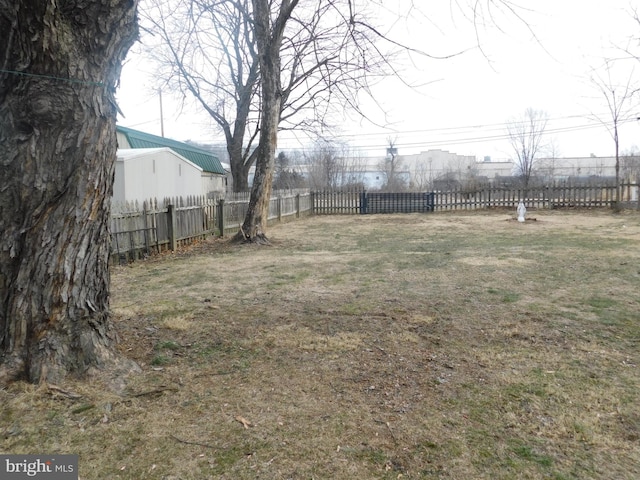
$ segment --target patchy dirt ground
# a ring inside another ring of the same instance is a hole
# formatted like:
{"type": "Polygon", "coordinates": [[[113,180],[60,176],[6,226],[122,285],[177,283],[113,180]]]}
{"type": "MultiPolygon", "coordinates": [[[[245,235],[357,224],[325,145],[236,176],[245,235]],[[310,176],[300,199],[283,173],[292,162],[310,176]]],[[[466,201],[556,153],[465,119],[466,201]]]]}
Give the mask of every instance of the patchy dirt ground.
{"type": "Polygon", "coordinates": [[[85,479],[330,478],[606,478],[629,479],[640,477],[639,365],[640,361],[640,216],[635,213],[583,212],[528,212],[529,222],[518,223],[511,212],[368,216],[313,217],[271,228],[272,247],[237,246],[218,239],[114,270],[112,306],[122,353],[138,361],[144,373],[131,377],[120,395],[108,390],[100,380],[71,382],[56,389],[19,384],[0,392],[0,444],[2,451],[17,453],[63,452],[80,454],[80,476],[85,479]]]}

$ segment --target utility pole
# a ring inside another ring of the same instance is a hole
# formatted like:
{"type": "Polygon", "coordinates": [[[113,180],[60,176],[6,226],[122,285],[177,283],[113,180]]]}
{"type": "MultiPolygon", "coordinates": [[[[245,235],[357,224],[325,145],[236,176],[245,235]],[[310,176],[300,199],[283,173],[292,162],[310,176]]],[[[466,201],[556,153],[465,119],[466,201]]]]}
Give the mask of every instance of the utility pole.
{"type": "Polygon", "coordinates": [[[161,135],[164,139],[164,129],[163,112],[162,93],[161,89],[159,87],[158,92],[159,96],[160,112],[160,117],[161,135]]]}

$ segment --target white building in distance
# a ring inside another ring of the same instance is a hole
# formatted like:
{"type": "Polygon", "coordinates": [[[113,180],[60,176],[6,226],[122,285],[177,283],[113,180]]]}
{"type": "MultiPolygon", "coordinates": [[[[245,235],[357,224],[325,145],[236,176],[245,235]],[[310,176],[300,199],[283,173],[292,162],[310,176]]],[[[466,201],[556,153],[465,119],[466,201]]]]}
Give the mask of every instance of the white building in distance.
{"type": "Polygon", "coordinates": [[[616,161],[615,157],[567,157],[565,158],[543,158],[536,160],[534,165],[535,175],[542,177],[546,179],[561,180],[595,177],[607,177],[611,178],[615,177],[615,167],[616,161]]]}
{"type": "Polygon", "coordinates": [[[165,198],[200,196],[204,195],[202,176],[203,169],[169,148],[157,148],[119,149],[117,155],[112,202],[115,210],[128,203],[133,205],[137,202],[140,207],[145,200],[156,199],[161,203],[165,198]]]}

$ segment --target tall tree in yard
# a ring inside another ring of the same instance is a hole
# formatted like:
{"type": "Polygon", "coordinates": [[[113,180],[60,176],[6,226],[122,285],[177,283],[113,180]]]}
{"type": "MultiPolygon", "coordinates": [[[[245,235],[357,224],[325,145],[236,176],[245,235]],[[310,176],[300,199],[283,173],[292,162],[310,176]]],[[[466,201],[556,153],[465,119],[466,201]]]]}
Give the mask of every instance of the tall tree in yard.
{"type": "Polygon", "coordinates": [[[116,149],[115,123],[117,110],[114,95],[124,57],[137,36],[136,0],[0,0],[0,31],[3,37],[0,54],[0,385],[21,378],[34,382],[44,381],[55,382],[72,373],[84,373],[97,368],[132,368],[133,364],[117,356],[113,349],[114,338],[109,319],[109,218],[116,149]]]}
{"type": "Polygon", "coordinates": [[[390,52],[384,52],[379,44],[381,40],[396,48],[400,46],[388,40],[368,19],[370,5],[381,6],[378,0],[369,3],[350,0],[317,0],[301,2],[297,0],[251,0],[253,29],[260,70],[260,137],[257,149],[256,168],[248,210],[236,240],[259,243],[266,242],[266,229],[278,133],[283,123],[303,131],[314,124],[324,128],[329,114],[345,108],[364,114],[360,105],[360,95],[371,95],[370,82],[390,72],[390,52]]]}
{"type": "MultiPolygon", "coordinates": [[[[400,75],[393,63],[395,55],[401,53],[436,58],[447,58],[453,56],[434,57],[390,38],[389,29],[376,26],[375,19],[406,7],[406,17],[411,16],[416,8],[412,2],[390,6],[382,0],[188,0],[149,0],[156,10],[147,17],[153,31],[161,38],[161,64],[165,66],[162,76],[167,83],[192,96],[224,131],[234,178],[234,189],[245,189],[249,166],[255,161],[256,168],[248,213],[236,239],[264,243],[278,129],[292,129],[324,135],[331,124],[331,117],[339,118],[348,110],[366,117],[361,100],[364,95],[374,99],[370,87],[376,80],[388,75],[400,75]],[[259,136],[258,146],[254,149],[254,140],[259,136]]],[[[515,9],[508,0],[486,0],[486,9],[477,1],[473,10],[474,19],[482,20],[494,4],[504,6],[506,11],[513,13],[515,9]]]]}
{"type": "Polygon", "coordinates": [[[262,119],[254,180],[248,209],[242,226],[236,238],[243,241],[262,243],[267,241],[265,229],[267,223],[269,206],[273,180],[278,127],[280,122],[282,105],[281,64],[280,52],[286,25],[299,0],[282,0],[275,16],[271,16],[271,2],[267,0],[252,0],[254,16],[254,30],[260,63],[262,99],[261,107],[262,119]]]}
{"type": "Polygon", "coordinates": [[[546,112],[528,108],[520,118],[512,118],[507,124],[507,129],[509,141],[515,154],[515,164],[517,172],[521,179],[525,190],[528,188],[534,169],[535,164],[540,154],[545,149],[545,131],[548,120],[548,116],[546,112]]]}
{"type": "Polygon", "coordinates": [[[632,101],[640,90],[638,86],[633,83],[635,76],[634,69],[627,73],[626,81],[618,84],[612,75],[612,71],[616,64],[615,61],[607,59],[604,63],[602,75],[594,70],[591,79],[594,86],[605,99],[608,116],[592,115],[605,126],[609,132],[614,143],[615,163],[615,179],[616,183],[615,200],[615,209],[619,209],[621,196],[620,175],[620,147],[619,130],[621,125],[637,118],[637,110],[632,101]]]}
{"type": "MultiPolygon", "coordinates": [[[[299,129],[307,127],[306,113],[310,113],[315,122],[323,126],[331,109],[350,110],[367,117],[361,106],[361,96],[366,95],[372,98],[371,84],[377,79],[389,75],[400,75],[393,63],[397,54],[406,53],[441,59],[453,56],[435,57],[391,39],[388,30],[375,26],[373,10],[388,11],[388,3],[381,0],[304,0],[251,0],[253,28],[260,69],[260,137],[256,159],[256,168],[249,206],[242,226],[235,240],[258,243],[267,242],[266,231],[279,124],[283,121],[289,122],[299,129]]],[[[473,18],[480,21],[485,14],[480,2],[490,11],[493,5],[504,6],[506,13],[515,14],[515,9],[508,0],[487,0],[475,3],[473,18]]],[[[415,8],[413,2],[409,2],[407,15],[411,15],[415,8]]]]}
{"type": "Polygon", "coordinates": [[[143,3],[142,20],[152,34],[142,40],[146,45],[146,54],[154,60],[158,67],[158,77],[164,86],[187,97],[192,97],[210,117],[224,135],[233,179],[233,191],[240,192],[249,190],[248,177],[250,168],[255,162],[259,123],[259,64],[255,43],[251,13],[251,0],[147,0],[143,3]]]}

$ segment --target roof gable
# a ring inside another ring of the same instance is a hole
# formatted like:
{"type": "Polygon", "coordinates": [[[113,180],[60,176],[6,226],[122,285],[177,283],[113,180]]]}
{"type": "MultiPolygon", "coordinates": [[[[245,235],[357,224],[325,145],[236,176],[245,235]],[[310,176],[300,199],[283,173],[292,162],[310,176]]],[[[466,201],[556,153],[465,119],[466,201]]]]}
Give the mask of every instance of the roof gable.
{"type": "Polygon", "coordinates": [[[179,141],[150,134],[125,127],[117,126],[117,131],[126,136],[129,145],[132,149],[149,148],[160,148],[167,147],[171,149],[203,169],[203,171],[224,175],[226,173],[219,160],[216,156],[209,152],[179,141]]]}
{"type": "Polygon", "coordinates": [[[164,147],[160,148],[152,148],[130,149],[117,149],[117,155],[118,161],[128,161],[142,158],[163,152],[166,152],[173,157],[177,158],[201,172],[204,170],[201,167],[168,147],[164,147]]]}

